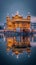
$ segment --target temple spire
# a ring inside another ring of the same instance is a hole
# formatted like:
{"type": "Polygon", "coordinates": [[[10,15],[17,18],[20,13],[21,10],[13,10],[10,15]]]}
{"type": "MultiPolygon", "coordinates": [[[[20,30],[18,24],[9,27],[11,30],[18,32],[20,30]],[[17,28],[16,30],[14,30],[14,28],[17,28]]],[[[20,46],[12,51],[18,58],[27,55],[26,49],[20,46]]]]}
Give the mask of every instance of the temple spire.
{"type": "Polygon", "coordinates": [[[19,11],[16,11],[16,15],[19,15],[19,11]]]}

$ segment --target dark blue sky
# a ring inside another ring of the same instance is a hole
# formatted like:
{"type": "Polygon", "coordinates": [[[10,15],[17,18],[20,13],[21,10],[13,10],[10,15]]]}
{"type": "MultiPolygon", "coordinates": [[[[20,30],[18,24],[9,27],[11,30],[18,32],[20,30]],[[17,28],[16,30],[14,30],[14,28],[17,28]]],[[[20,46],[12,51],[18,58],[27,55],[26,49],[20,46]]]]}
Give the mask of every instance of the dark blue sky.
{"type": "Polygon", "coordinates": [[[32,16],[36,16],[36,0],[0,0],[0,22],[6,22],[6,17],[9,13],[9,16],[13,16],[11,15],[16,13],[15,12],[18,10],[21,15],[26,16],[28,13],[29,11],[32,16]]]}

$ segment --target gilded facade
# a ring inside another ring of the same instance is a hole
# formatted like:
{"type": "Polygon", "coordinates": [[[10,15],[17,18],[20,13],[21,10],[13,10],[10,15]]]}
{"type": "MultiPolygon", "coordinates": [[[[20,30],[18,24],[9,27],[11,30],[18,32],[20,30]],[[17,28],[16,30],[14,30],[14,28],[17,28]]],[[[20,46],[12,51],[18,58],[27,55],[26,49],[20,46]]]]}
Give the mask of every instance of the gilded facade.
{"type": "Polygon", "coordinates": [[[29,14],[26,18],[22,18],[24,17],[16,13],[14,16],[13,15],[11,19],[8,15],[6,18],[6,29],[8,30],[17,31],[15,30],[20,28],[20,30],[27,29],[29,30],[30,28],[30,18],[31,18],[29,14]]]}

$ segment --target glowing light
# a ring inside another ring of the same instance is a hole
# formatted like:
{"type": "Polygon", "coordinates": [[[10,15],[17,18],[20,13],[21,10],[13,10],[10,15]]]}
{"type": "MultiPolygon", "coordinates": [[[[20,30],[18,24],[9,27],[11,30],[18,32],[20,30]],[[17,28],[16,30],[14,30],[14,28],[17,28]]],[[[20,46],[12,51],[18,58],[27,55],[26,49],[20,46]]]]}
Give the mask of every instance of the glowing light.
{"type": "Polygon", "coordinates": [[[4,40],[5,42],[5,38],[4,36],[4,40]]]}
{"type": "Polygon", "coordinates": [[[4,28],[5,30],[5,27],[4,28]]]}
{"type": "Polygon", "coordinates": [[[19,58],[17,54],[16,58],[18,59],[19,58]]]}

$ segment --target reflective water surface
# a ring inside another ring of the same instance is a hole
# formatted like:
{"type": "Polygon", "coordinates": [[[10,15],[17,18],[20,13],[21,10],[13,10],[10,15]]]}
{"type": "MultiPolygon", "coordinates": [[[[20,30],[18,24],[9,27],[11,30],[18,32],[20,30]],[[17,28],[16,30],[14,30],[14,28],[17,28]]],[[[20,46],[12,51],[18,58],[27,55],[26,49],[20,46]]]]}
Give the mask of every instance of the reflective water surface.
{"type": "Polygon", "coordinates": [[[22,33],[22,35],[18,34],[19,33],[14,34],[13,32],[13,34],[9,34],[10,32],[9,33],[5,34],[7,33],[1,34],[0,35],[0,44],[2,47],[2,41],[4,44],[6,49],[6,53],[10,51],[11,51],[11,54],[14,54],[18,56],[18,54],[22,54],[22,53],[26,52],[30,54],[32,51],[31,50],[32,46],[36,46],[36,34],[30,35],[26,35],[22,33]],[[7,34],[8,34],[8,35],[7,36],[7,34]]]}

